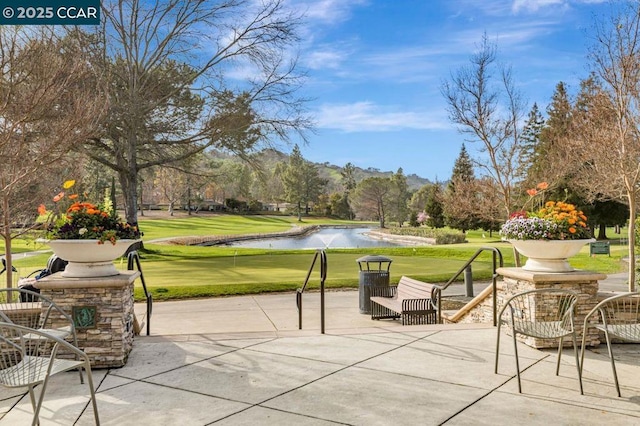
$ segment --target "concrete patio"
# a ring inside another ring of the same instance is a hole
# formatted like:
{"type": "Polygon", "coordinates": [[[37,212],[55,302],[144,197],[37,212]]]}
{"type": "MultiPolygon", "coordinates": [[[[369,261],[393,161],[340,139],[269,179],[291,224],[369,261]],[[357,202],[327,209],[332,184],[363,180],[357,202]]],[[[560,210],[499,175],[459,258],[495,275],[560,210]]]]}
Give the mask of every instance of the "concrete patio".
{"type": "MultiPolygon", "coordinates": [[[[496,329],[488,325],[444,326],[400,326],[398,321],[373,321],[357,312],[357,291],[327,292],[326,335],[319,334],[319,294],[305,294],[303,330],[298,330],[294,294],[263,295],[158,303],[154,307],[150,336],[138,336],[126,367],[94,371],[100,418],[104,425],[294,425],[488,424],[640,425],[640,345],[616,345],[615,350],[623,398],[616,397],[605,345],[586,352],[584,394],[580,396],[573,352],[565,351],[559,377],[555,375],[555,351],[541,351],[519,345],[524,392],[518,395],[512,344],[509,338],[502,341],[499,375],[493,373],[496,329]]],[[[94,424],[86,386],[80,384],[75,371],[53,377],[41,413],[41,425],[94,424]]],[[[27,394],[0,388],[1,424],[30,424],[32,410],[27,394]]],[[[143,305],[135,308],[142,317],[143,305]]]]}

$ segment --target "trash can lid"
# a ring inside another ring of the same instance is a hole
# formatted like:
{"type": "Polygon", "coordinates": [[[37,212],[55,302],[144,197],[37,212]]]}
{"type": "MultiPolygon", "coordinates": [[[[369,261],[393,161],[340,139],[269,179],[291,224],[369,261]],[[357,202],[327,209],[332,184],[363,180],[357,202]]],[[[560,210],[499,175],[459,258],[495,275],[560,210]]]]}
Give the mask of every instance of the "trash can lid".
{"type": "Polygon", "coordinates": [[[355,260],[359,263],[364,262],[387,262],[391,263],[392,259],[389,258],[384,256],[378,255],[368,255],[355,260]]]}

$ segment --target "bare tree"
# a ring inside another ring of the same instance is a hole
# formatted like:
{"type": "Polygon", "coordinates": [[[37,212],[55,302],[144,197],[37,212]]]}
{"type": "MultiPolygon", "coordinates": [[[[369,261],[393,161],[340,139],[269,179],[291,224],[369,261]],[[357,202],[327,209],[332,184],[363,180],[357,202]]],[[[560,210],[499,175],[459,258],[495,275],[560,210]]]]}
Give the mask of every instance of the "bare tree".
{"type": "Polygon", "coordinates": [[[169,163],[174,163],[211,147],[230,151],[249,161],[247,154],[274,136],[285,141],[291,130],[301,132],[311,124],[303,113],[304,100],[296,97],[295,92],[301,82],[290,49],[297,40],[296,30],[301,18],[286,10],[282,0],[266,0],[257,2],[250,0],[169,0],[154,2],[138,0],[113,0],[104,2],[100,47],[103,52],[101,66],[107,71],[105,84],[112,100],[110,112],[102,132],[83,147],[86,154],[117,172],[124,194],[126,218],[129,223],[136,223],[137,179],[139,170],[169,163]]]}
{"type": "Polygon", "coordinates": [[[59,36],[52,28],[45,27],[31,28],[5,26],[0,28],[0,165],[0,234],[4,240],[7,264],[7,286],[11,286],[12,239],[32,229],[36,218],[37,200],[50,199],[43,196],[62,183],[57,172],[62,169],[70,149],[82,142],[94,131],[106,106],[104,98],[92,83],[96,81],[96,77],[72,38],[59,36]]]}
{"type": "Polygon", "coordinates": [[[380,228],[385,228],[387,211],[389,208],[389,196],[392,184],[390,178],[376,177],[370,177],[359,182],[356,188],[352,201],[352,207],[357,217],[368,219],[375,219],[379,221],[380,228]]]}
{"type": "Polygon", "coordinates": [[[459,131],[468,137],[468,142],[481,142],[483,158],[474,160],[482,175],[489,176],[499,195],[504,218],[508,218],[513,206],[513,190],[519,168],[519,161],[521,150],[521,128],[525,107],[520,95],[515,88],[510,69],[496,66],[496,45],[489,42],[485,33],[478,51],[470,58],[471,64],[452,73],[450,81],[445,81],[440,89],[447,102],[450,120],[459,126],[459,131]],[[496,70],[499,74],[498,78],[492,74],[496,70]]]}
{"type": "Polygon", "coordinates": [[[640,193],[640,61],[640,5],[635,2],[623,4],[610,18],[596,23],[595,42],[589,53],[594,72],[599,81],[588,79],[583,84],[581,93],[576,103],[574,137],[568,141],[569,154],[581,167],[576,174],[575,183],[585,189],[592,198],[622,200],[629,206],[629,276],[629,290],[633,291],[635,284],[635,221],[640,193]]]}

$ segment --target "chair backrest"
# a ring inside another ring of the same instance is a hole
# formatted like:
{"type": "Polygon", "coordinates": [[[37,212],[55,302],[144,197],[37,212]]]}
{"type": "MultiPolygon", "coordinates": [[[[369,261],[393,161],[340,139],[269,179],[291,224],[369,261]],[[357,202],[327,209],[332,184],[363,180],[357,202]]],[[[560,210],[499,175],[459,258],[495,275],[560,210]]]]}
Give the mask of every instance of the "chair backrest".
{"type": "Polygon", "coordinates": [[[501,312],[501,315],[506,310],[510,313],[514,321],[527,322],[559,322],[564,326],[573,328],[573,311],[577,302],[578,294],[570,290],[551,288],[546,289],[538,289],[526,291],[512,296],[506,303],[501,312]]]}
{"type": "Polygon", "coordinates": [[[39,330],[36,330],[11,323],[0,322],[0,384],[10,387],[15,387],[41,383],[47,375],[76,368],[78,363],[69,360],[70,355],[82,354],[82,352],[66,341],[39,330]],[[64,359],[62,367],[53,369],[51,374],[48,368],[50,363],[59,358],[64,359]]]}
{"type": "Polygon", "coordinates": [[[609,328],[609,332],[621,338],[632,341],[640,342],[640,292],[632,292],[628,293],[622,293],[608,298],[600,302],[592,311],[598,311],[600,315],[600,320],[604,326],[614,326],[609,328]]]}
{"type": "Polygon", "coordinates": [[[69,326],[73,327],[73,322],[70,316],[59,307],[50,299],[38,293],[20,288],[0,288],[0,321],[12,323],[26,327],[37,329],[40,328],[58,328],[61,326],[69,326]]]}

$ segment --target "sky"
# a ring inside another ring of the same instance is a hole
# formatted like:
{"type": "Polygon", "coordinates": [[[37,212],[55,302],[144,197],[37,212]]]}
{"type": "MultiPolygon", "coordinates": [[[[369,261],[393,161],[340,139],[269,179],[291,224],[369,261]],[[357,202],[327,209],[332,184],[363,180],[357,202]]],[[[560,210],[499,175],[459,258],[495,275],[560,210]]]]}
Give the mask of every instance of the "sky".
{"type": "Polygon", "coordinates": [[[373,167],[383,171],[396,171],[401,167],[405,174],[416,174],[432,181],[448,179],[463,142],[474,158],[481,143],[467,140],[449,120],[441,90],[442,83],[461,67],[469,65],[469,59],[477,49],[484,33],[497,45],[499,61],[512,69],[515,84],[527,104],[527,113],[535,101],[544,113],[559,82],[567,83],[570,94],[577,92],[580,80],[589,74],[588,48],[593,45],[593,26],[596,21],[610,15],[612,6],[605,0],[291,0],[307,12],[300,48],[299,63],[308,74],[306,83],[298,94],[312,99],[306,107],[315,122],[315,131],[308,134],[308,145],[298,141],[304,158],[310,161],[344,166],[348,161],[361,168],[373,167]]]}

